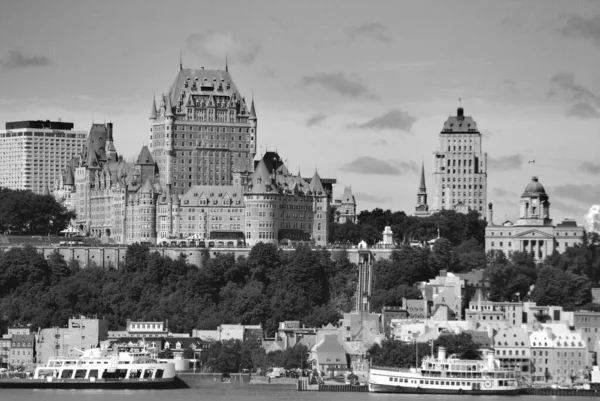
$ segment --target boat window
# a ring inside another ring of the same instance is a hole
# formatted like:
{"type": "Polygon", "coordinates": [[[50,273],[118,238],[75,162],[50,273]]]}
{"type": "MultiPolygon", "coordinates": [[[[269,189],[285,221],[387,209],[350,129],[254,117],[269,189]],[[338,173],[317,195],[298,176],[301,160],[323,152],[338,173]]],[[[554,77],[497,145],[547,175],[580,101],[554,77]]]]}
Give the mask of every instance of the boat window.
{"type": "Polygon", "coordinates": [[[92,378],[97,378],[98,376],[98,370],[96,369],[92,369],[91,371],[90,369],[89,376],[87,377],[92,378]]]}
{"type": "Polygon", "coordinates": [[[419,384],[423,384],[423,380],[419,380],[419,384]]]}
{"type": "Polygon", "coordinates": [[[435,384],[438,385],[441,383],[438,381],[436,381],[435,384]]]}
{"type": "Polygon", "coordinates": [[[158,379],[163,377],[164,370],[162,369],[157,369],[156,372],[155,378],[157,378],[158,379]]]}
{"type": "Polygon", "coordinates": [[[69,369],[66,369],[62,371],[61,378],[65,379],[69,379],[72,378],[73,374],[73,370],[69,369]]]}
{"type": "Polygon", "coordinates": [[[132,369],[130,372],[129,378],[136,379],[141,377],[142,370],[140,369],[132,369]]]}
{"type": "Polygon", "coordinates": [[[84,379],[86,375],[87,371],[86,369],[78,369],[77,371],[76,369],[75,377],[73,378],[78,379],[84,379]]]}
{"type": "Polygon", "coordinates": [[[389,379],[390,382],[394,381],[394,380],[391,376],[389,379]]]}
{"type": "Polygon", "coordinates": [[[143,379],[148,379],[152,378],[154,371],[153,369],[148,369],[144,371],[143,379]]]}

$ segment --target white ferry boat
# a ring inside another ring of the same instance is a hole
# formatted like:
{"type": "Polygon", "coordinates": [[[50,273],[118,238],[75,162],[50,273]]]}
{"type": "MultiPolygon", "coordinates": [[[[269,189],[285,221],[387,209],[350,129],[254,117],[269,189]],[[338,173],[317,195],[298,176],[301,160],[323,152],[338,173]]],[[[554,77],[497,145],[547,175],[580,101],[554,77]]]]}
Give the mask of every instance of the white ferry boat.
{"type": "Polygon", "coordinates": [[[377,367],[370,368],[368,384],[370,392],[401,393],[425,393],[448,394],[506,395],[517,394],[521,392],[521,376],[519,371],[500,368],[492,351],[487,356],[487,361],[479,360],[462,360],[454,358],[446,358],[446,352],[444,347],[439,347],[437,358],[431,357],[423,358],[421,369],[400,369],[377,367]]]}
{"type": "Polygon", "coordinates": [[[176,377],[175,363],[153,359],[149,352],[142,347],[132,347],[134,348],[119,349],[110,353],[99,348],[84,350],[80,358],[50,357],[45,365],[36,367],[31,378],[9,378],[0,380],[0,388],[78,388],[101,389],[167,389],[185,387],[184,383],[176,377]]]}

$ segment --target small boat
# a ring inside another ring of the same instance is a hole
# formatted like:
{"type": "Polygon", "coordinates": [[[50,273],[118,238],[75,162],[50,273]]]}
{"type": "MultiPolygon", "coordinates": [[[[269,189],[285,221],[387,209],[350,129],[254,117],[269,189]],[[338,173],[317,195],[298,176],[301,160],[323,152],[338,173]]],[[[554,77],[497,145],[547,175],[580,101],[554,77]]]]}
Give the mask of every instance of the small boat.
{"type": "Polygon", "coordinates": [[[464,360],[453,358],[445,358],[445,347],[439,347],[437,359],[432,356],[423,358],[421,369],[401,369],[378,367],[369,368],[369,378],[368,383],[370,392],[401,393],[464,394],[483,395],[515,395],[521,393],[521,376],[520,371],[500,368],[492,350],[487,356],[487,361],[479,360],[464,360]]]}
{"type": "Polygon", "coordinates": [[[169,389],[187,387],[185,383],[176,377],[175,364],[171,362],[154,359],[144,347],[130,347],[123,349],[118,349],[110,353],[106,350],[96,348],[83,351],[81,358],[55,357],[50,357],[45,365],[36,367],[31,378],[0,378],[0,388],[29,388],[52,389],[169,389]]]}

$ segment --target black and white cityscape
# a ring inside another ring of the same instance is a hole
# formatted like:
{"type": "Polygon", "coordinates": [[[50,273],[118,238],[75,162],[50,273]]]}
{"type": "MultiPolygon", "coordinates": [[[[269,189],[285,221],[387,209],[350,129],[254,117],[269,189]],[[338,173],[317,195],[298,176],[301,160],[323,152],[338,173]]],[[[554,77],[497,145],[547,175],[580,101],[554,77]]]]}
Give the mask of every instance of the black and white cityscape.
{"type": "Polygon", "coordinates": [[[600,164],[598,160],[600,109],[600,6],[596,1],[383,1],[379,2],[185,1],[29,2],[6,0],[0,13],[0,234],[0,389],[10,398],[61,399],[64,389],[99,390],[92,397],[132,395],[159,400],[168,392],[177,399],[253,399],[310,398],[304,391],[328,391],[336,401],[356,392],[432,394],[594,396],[600,388],[600,164]]]}

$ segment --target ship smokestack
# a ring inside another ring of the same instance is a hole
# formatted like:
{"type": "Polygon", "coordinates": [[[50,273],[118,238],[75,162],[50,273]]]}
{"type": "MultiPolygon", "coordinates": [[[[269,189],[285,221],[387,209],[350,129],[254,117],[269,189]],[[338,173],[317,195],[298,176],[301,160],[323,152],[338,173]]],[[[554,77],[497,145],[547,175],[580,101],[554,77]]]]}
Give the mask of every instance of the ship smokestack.
{"type": "Polygon", "coordinates": [[[493,370],[495,367],[495,355],[494,350],[489,350],[487,356],[487,361],[488,369],[493,370]]]}
{"type": "Polygon", "coordinates": [[[438,349],[438,360],[443,361],[446,359],[446,351],[445,347],[440,346],[438,349]]]}

